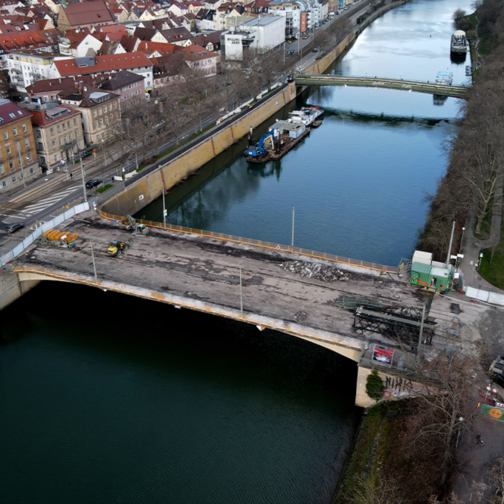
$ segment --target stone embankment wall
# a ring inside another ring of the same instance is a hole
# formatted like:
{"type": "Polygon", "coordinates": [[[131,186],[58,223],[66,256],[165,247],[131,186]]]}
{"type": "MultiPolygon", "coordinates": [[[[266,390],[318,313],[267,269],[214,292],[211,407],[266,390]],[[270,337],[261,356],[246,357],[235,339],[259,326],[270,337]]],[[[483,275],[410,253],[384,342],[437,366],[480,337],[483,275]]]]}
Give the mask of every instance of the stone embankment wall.
{"type": "MultiPolygon", "coordinates": [[[[251,126],[255,128],[268,119],[296,97],[296,87],[293,82],[258,106],[254,106],[249,112],[218,131],[213,135],[203,140],[192,148],[187,150],[158,169],[143,177],[137,182],[130,185],[107,201],[102,206],[102,210],[110,214],[126,216],[137,212],[160,196],[164,189],[167,190],[184,180],[206,163],[238,141],[247,134],[251,126]]],[[[335,48],[320,59],[303,70],[306,74],[319,74],[324,72],[355,39],[363,28],[385,12],[405,2],[396,2],[381,9],[375,13],[342,40],[335,48]]]]}

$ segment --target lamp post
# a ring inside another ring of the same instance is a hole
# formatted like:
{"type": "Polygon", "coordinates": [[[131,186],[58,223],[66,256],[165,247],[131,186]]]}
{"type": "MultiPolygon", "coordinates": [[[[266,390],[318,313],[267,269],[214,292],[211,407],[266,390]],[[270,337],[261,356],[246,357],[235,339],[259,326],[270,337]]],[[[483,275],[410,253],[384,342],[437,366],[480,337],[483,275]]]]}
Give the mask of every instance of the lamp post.
{"type": "Polygon", "coordinates": [[[86,203],[87,201],[87,195],[85,183],[85,173],[84,166],[82,160],[82,158],[80,158],[81,171],[83,188],[84,200],[86,203]]]}
{"type": "Polygon", "coordinates": [[[19,150],[18,153],[20,164],[22,175],[23,185],[26,189],[26,185],[24,173],[24,168],[22,160],[21,152],[19,150]]]}

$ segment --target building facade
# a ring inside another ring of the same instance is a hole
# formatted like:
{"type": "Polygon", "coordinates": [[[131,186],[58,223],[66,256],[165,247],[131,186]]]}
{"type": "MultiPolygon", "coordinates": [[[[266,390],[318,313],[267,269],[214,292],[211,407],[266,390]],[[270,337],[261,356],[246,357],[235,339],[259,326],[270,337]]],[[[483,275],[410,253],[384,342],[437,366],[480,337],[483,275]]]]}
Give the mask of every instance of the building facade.
{"type": "Polygon", "coordinates": [[[9,100],[4,99],[0,99],[0,189],[12,188],[25,184],[27,180],[40,175],[40,169],[37,160],[34,138],[31,121],[31,113],[21,108],[9,100]]]}

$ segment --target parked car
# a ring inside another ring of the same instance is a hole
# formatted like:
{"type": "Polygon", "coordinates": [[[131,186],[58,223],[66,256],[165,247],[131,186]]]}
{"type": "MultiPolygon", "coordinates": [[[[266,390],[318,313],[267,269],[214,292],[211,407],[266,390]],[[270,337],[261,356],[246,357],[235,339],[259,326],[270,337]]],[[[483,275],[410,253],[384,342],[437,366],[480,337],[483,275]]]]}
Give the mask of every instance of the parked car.
{"type": "Polygon", "coordinates": [[[313,48],[312,52],[318,52],[318,48],[313,48]]]}
{"type": "Polygon", "coordinates": [[[286,51],[286,55],[289,56],[293,55],[294,54],[294,50],[290,49],[286,51]]]}
{"type": "Polygon", "coordinates": [[[102,183],[102,180],[90,180],[86,183],[86,187],[87,189],[91,189],[95,187],[96,187],[102,183]]]}
{"type": "Polygon", "coordinates": [[[13,223],[8,225],[7,224],[6,231],[7,233],[12,234],[20,229],[24,228],[24,224],[22,223],[13,223]]]}

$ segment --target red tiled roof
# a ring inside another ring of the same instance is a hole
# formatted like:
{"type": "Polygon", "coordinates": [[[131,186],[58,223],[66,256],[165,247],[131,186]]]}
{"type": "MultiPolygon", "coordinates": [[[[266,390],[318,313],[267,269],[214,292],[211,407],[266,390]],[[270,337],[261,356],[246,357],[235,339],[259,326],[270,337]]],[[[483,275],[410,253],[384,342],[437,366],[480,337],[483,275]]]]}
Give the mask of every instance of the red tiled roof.
{"type": "Polygon", "coordinates": [[[71,87],[75,87],[76,84],[83,83],[87,85],[99,87],[104,82],[108,80],[109,76],[105,74],[94,77],[90,75],[78,76],[50,79],[39,80],[26,87],[26,90],[29,95],[42,94],[44,93],[55,94],[71,87]]]}
{"type": "Polygon", "coordinates": [[[174,44],[148,41],[140,41],[137,47],[137,51],[145,53],[147,55],[153,54],[156,51],[160,53],[160,55],[169,54],[173,54],[176,47],[174,44]]]}
{"type": "Polygon", "coordinates": [[[114,70],[126,70],[141,67],[151,67],[152,64],[146,55],[141,52],[132,52],[134,53],[119,54],[100,56],[95,56],[95,65],[79,68],[74,58],[53,61],[61,77],[73,75],[80,75],[102,73],[114,70]]]}
{"type": "Polygon", "coordinates": [[[0,126],[4,126],[8,124],[13,123],[19,120],[24,119],[31,117],[31,113],[21,108],[12,102],[7,100],[0,100],[0,126]]]}
{"type": "Polygon", "coordinates": [[[93,0],[91,1],[87,1],[83,3],[72,3],[68,4],[64,11],[71,26],[76,26],[93,24],[112,23],[114,20],[103,0],[93,0]]]}
{"type": "Polygon", "coordinates": [[[34,126],[45,126],[56,123],[59,121],[65,120],[76,115],[80,115],[81,113],[67,106],[59,105],[59,106],[48,110],[53,112],[57,109],[68,110],[68,112],[60,116],[55,118],[50,116],[46,114],[47,110],[37,111],[31,111],[32,116],[31,121],[34,126]]]}
{"type": "Polygon", "coordinates": [[[33,31],[23,32],[17,32],[13,34],[4,34],[0,35],[0,43],[4,49],[8,50],[31,49],[57,44],[59,35],[56,29],[50,30],[33,31]]]}

